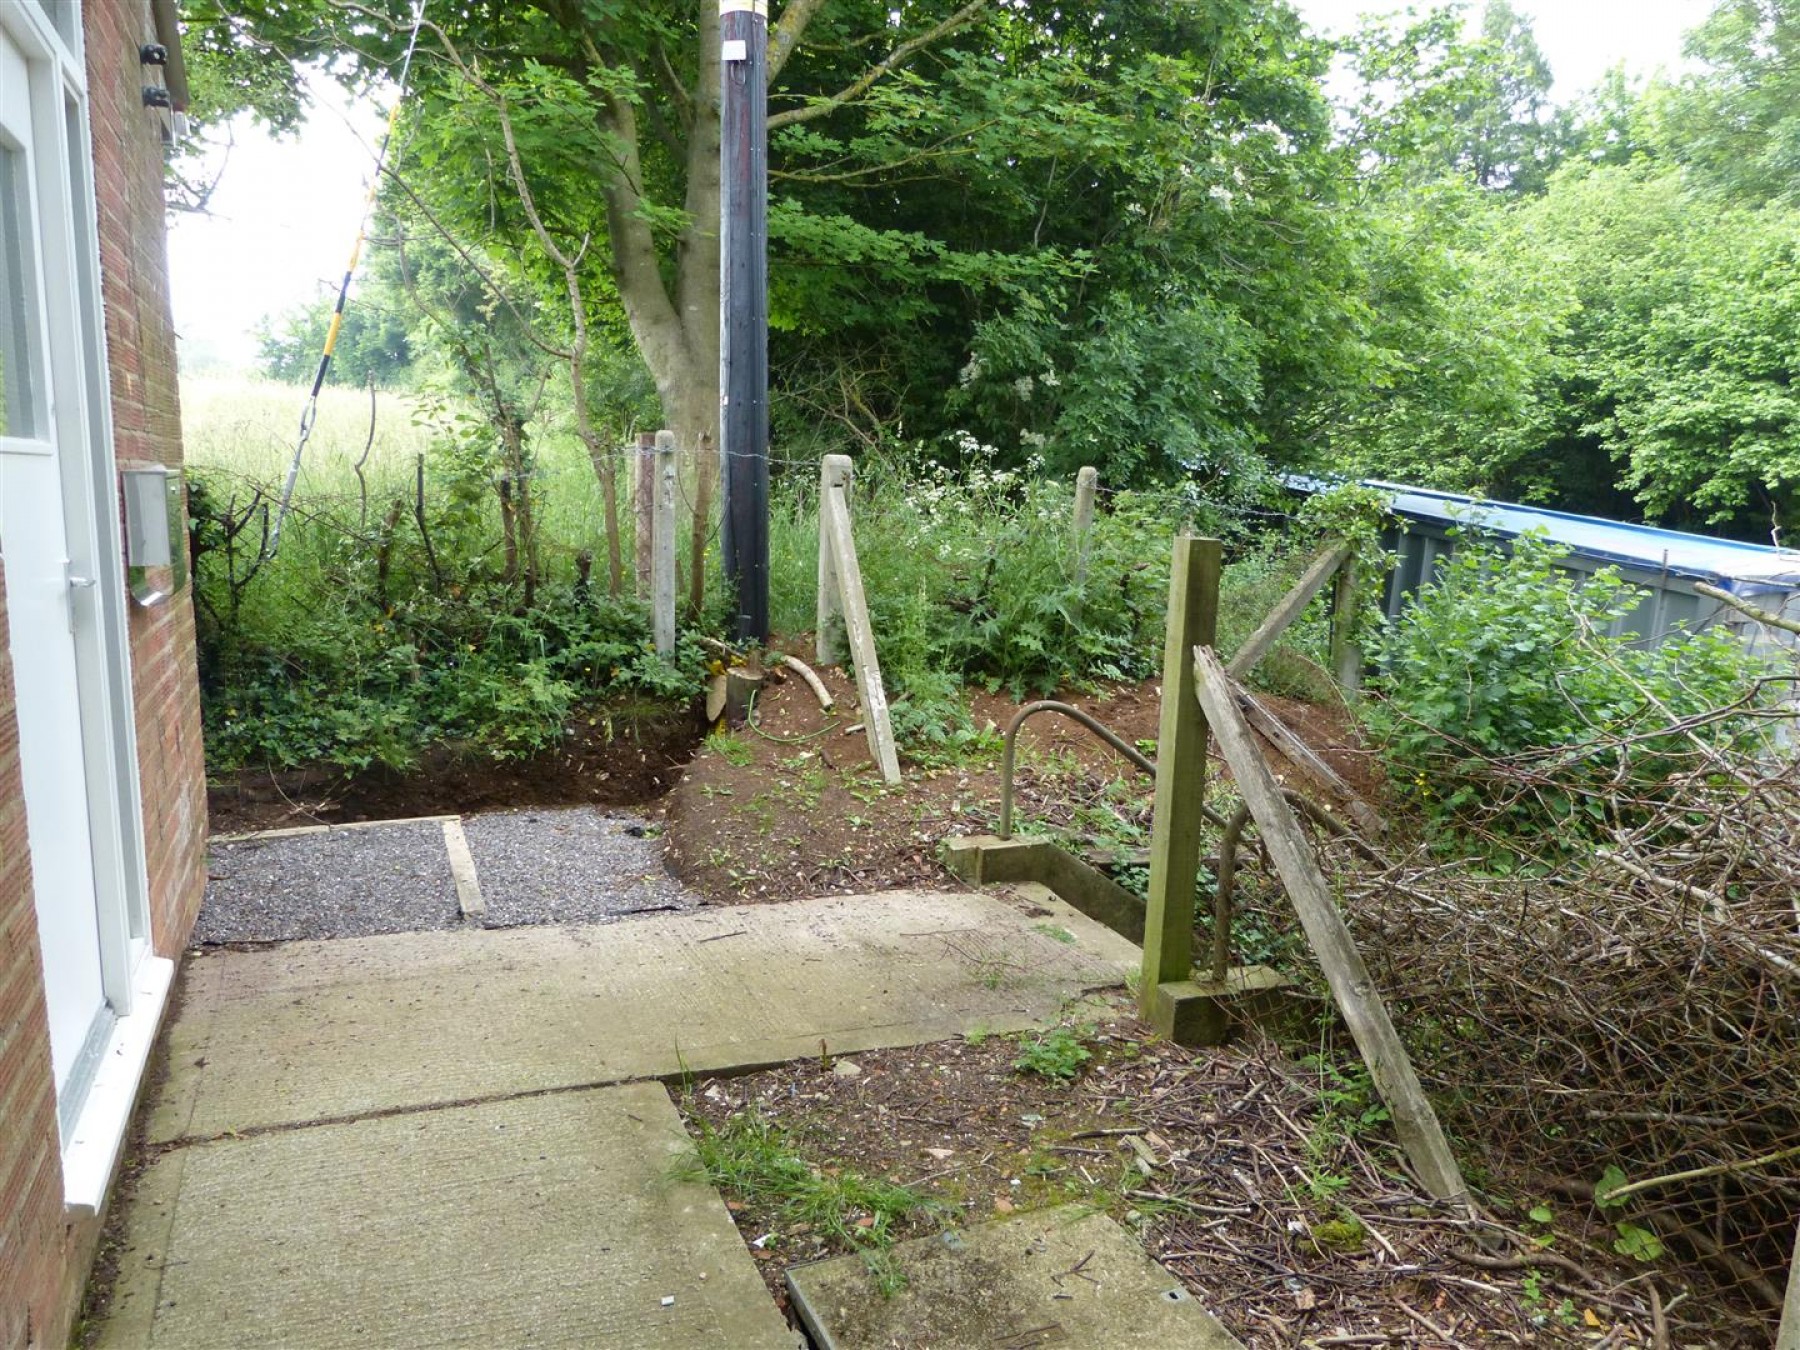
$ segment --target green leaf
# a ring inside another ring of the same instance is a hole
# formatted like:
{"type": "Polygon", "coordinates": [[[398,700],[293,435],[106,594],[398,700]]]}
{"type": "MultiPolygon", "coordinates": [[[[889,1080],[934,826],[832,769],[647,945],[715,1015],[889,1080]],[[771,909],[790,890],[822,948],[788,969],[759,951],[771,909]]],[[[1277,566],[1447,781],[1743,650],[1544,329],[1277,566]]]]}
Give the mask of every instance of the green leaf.
{"type": "Polygon", "coordinates": [[[1603,1209],[1620,1205],[1624,1201],[1610,1201],[1611,1193],[1628,1183],[1626,1175],[1617,1165],[1609,1163],[1594,1188],[1595,1203],[1603,1209]]]}
{"type": "Polygon", "coordinates": [[[1654,1262],[1667,1252],[1665,1246],[1655,1234],[1646,1228],[1627,1222],[1621,1222],[1615,1226],[1619,1235],[1612,1245],[1614,1251],[1620,1255],[1645,1263],[1654,1262]]]}

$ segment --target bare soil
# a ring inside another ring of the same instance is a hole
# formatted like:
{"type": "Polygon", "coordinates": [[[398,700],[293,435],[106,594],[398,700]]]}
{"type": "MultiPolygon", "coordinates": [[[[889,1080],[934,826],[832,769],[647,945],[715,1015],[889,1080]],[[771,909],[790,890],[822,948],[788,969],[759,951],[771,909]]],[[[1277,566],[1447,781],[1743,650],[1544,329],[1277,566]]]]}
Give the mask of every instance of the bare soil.
{"type": "MultiPolygon", "coordinates": [[[[1261,1043],[1225,1050],[1187,1051],[1157,1040],[1117,998],[1111,1010],[1081,1032],[1093,1059],[1067,1084],[1018,1069],[1021,1037],[986,1037],[856,1055],[845,1065],[827,1055],[746,1077],[696,1082],[680,1102],[692,1128],[752,1111],[779,1126],[784,1143],[818,1170],[886,1179],[916,1190],[926,1202],[892,1233],[899,1240],[1050,1204],[1091,1204],[1123,1224],[1252,1350],[1299,1345],[1650,1345],[1653,1333],[1621,1290],[1642,1278],[1600,1245],[1605,1234],[1559,1231],[1553,1252],[1502,1221],[1477,1226],[1436,1206],[1411,1183],[1384,1129],[1359,1124],[1360,1104],[1331,1104],[1336,1085],[1261,1043]]],[[[786,1308],[786,1267],[855,1249],[783,1217],[778,1201],[725,1189],[728,1205],[775,1298],[786,1308]]]]}
{"type": "MultiPolygon", "coordinates": [[[[968,702],[975,726],[993,728],[992,749],[943,768],[903,763],[905,782],[894,789],[882,784],[867,746],[854,679],[833,668],[818,671],[837,706],[827,715],[802,679],[778,667],[770,671],[750,723],[704,741],[666,801],[668,866],[684,883],[713,903],[752,903],[898,887],[943,888],[956,884],[937,860],[938,845],[947,835],[992,833],[998,826],[1001,791],[999,737],[1025,701],[976,690],[968,702]]],[[[1076,849],[1088,844],[1117,855],[1116,836],[1148,831],[1152,782],[1085,727],[1052,711],[1034,715],[1020,730],[1015,813],[1020,828],[1057,830],[1076,849]]],[[[1265,704],[1299,733],[1358,791],[1378,800],[1382,781],[1344,712],[1265,697],[1265,704]]],[[[1058,694],[1154,758],[1161,705],[1160,681],[1153,680],[1058,694]]]]}
{"type": "Polygon", "coordinates": [[[340,823],[520,807],[591,804],[637,808],[661,798],[680,776],[704,733],[703,709],[646,702],[591,705],[574,716],[558,744],[528,758],[500,762],[473,748],[437,747],[406,773],[378,766],[354,775],[328,766],[286,771],[245,770],[210,785],[208,794],[212,833],[237,833],[310,824],[340,823]]]}

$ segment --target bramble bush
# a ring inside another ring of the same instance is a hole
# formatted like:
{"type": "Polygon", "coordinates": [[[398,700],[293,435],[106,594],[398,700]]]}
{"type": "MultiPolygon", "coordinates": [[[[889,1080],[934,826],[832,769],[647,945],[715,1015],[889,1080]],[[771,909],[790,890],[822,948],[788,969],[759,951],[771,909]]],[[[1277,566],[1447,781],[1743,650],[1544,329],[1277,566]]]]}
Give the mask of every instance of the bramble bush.
{"type": "Polygon", "coordinates": [[[1755,739],[1755,723],[1740,717],[1704,717],[1742,701],[1753,692],[1764,667],[1728,632],[1675,633],[1650,647],[1611,629],[1634,612],[1646,595],[1608,567],[1581,581],[1562,567],[1568,550],[1528,534],[1507,545],[1463,530],[1437,578],[1371,645],[1379,671],[1363,713],[1399,791],[1420,803],[1429,819],[1442,826],[1500,809],[1514,827],[1599,825],[1624,803],[1654,797],[1697,735],[1710,744],[1755,739]]]}

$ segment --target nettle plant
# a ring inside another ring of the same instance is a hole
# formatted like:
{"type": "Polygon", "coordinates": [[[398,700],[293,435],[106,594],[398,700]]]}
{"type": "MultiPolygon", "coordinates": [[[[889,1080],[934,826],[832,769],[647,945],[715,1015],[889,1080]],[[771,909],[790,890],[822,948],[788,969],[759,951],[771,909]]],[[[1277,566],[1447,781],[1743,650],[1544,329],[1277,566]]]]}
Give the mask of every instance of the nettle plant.
{"type": "Polygon", "coordinates": [[[1363,714],[1399,791],[1415,799],[1440,826],[1483,816],[1514,828],[1600,826],[1614,813],[1660,795],[1671,775],[1697,746],[1753,748],[1757,734],[1754,719],[1726,716],[1691,721],[1738,704],[1755,690],[1764,666],[1727,632],[1673,633],[1652,647],[1608,630],[1639,607],[1647,595],[1609,567],[1582,579],[1565,569],[1568,550],[1530,533],[1507,544],[1462,528],[1455,550],[1431,585],[1374,641],[1372,654],[1380,669],[1363,714]],[[1502,821],[1490,818],[1502,801],[1502,821]]]}

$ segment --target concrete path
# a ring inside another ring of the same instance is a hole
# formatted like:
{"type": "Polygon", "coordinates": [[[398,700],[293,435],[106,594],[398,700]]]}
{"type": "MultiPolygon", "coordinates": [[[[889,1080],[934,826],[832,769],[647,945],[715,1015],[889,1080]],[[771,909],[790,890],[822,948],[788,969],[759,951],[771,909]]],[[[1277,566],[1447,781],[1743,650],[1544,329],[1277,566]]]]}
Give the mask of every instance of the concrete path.
{"type": "Polygon", "coordinates": [[[708,1186],[669,1180],[687,1137],[664,1087],[653,1083],[385,1117],[166,1151],[143,1173],[131,1206],[110,1315],[97,1343],[122,1350],[365,1349],[369,1347],[666,1347],[670,1350],[794,1350],[797,1341],[770,1299],[723,1204],[708,1186]]]}
{"type": "Polygon", "coordinates": [[[126,1240],[112,1310],[97,1332],[98,1344],[118,1347],[533,1345],[668,1347],[793,1345],[715,1194],[669,1181],[669,1159],[684,1137],[664,1086],[642,1080],[942,1039],[976,1029],[1011,1031],[1053,1018],[1069,998],[1122,981],[1138,949],[1036,887],[1012,894],[889,893],[641,918],[627,924],[426,932],[204,952],[189,958],[167,1043],[167,1075],[149,1103],[150,1161],[126,1207],[126,1240]]]}
{"type": "Polygon", "coordinates": [[[1066,1346],[1113,1350],[1245,1350],[1178,1281],[1147,1255],[1139,1241],[1108,1217],[1075,1205],[1047,1209],[899,1244],[889,1253],[884,1275],[904,1277],[900,1287],[883,1289],[860,1256],[840,1257],[790,1269],[786,1282],[803,1322],[819,1350],[887,1350],[900,1345],[937,1350],[992,1350],[996,1347],[1066,1346]]]}
{"type": "Polygon", "coordinates": [[[1138,959],[1136,947],[1053,898],[1013,902],[991,894],[893,892],[643,918],[630,924],[432,932],[197,954],[184,969],[179,1015],[167,1034],[169,1073],[154,1099],[148,1137],[153,1144],[650,1077],[768,1065],[810,1055],[928,1042],[974,1029],[1018,1030],[1054,1016],[1061,1002],[1085,990],[1119,984],[1138,959]]]}

